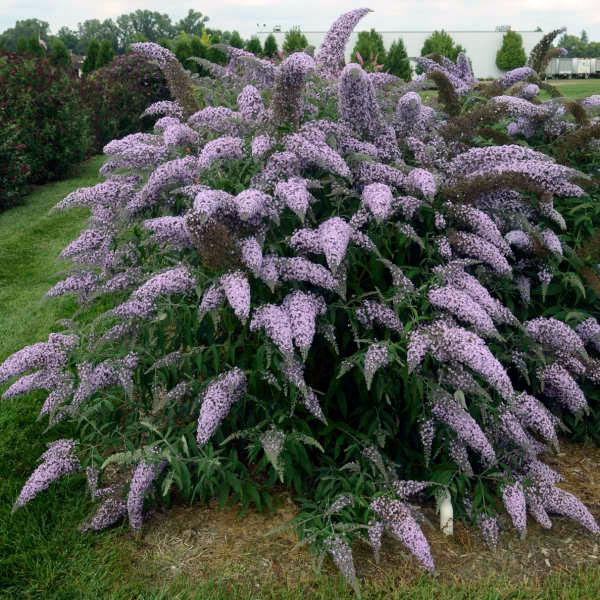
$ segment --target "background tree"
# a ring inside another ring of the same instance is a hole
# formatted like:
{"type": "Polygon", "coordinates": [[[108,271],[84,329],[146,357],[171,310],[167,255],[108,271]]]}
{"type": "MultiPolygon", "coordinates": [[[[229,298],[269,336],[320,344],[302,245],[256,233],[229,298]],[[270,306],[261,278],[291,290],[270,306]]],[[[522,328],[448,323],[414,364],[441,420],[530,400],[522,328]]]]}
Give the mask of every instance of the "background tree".
{"type": "Polygon", "coordinates": [[[77,47],[74,51],[78,54],[85,55],[88,53],[88,48],[93,39],[102,40],[106,39],[111,41],[113,47],[123,52],[125,48],[122,43],[121,35],[118,27],[110,18],[103,21],[96,19],[91,19],[78,24],[77,35],[79,41],[77,47]]]}
{"type": "Polygon", "coordinates": [[[276,39],[274,35],[270,33],[265,40],[264,45],[264,55],[269,58],[272,58],[276,56],[278,52],[278,47],[276,39]]]}
{"type": "Polygon", "coordinates": [[[148,41],[155,42],[164,37],[172,37],[175,33],[175,29],[169,16],[155,11],[145,10],[137,10],[131,13],[120,15],[116,21],[121,39],[121,45],[126,46],[134,41],[142,39],[148,41]]]}
{"type": "Polygon", "coordinates": [[[66,68],[71,66],[71,54],[62,39],[56,37],[52,39],[50,44],[49,59],[52,64],[59,67],[66,68]]]}
{"type": "Polygon", "coordinates": [[[175,30],[178,32],[201,36],[205,28],[205,23],[210,19],[199,12],[189,8],[188,14],[175,24],[175,30]]]}
{"type": "Polygon", "coordinates": [[[386,58],[386,53],[383,41],[382,35],[373,28],[369,31],[360,31],[355,45],[352,52],[352,61],[357,60],[357,52],[364,62],[363,67],[369,71],[375,70],[377,65],[382,65],[386,58]]]}
{"type": "Polygon", "coordinates": [[[103,40],[100,44],[95,67],[97,69],[107,65],[111,63],[114,57],[114,50],[110,41],[108,40],[103,40]]]}
{"type": "Polygon", "coordinates": [[[502,70],[508,71],[525,65],[527,59],[523,44],[522,36],[517,32],[509,30],[504,35],[502,45],[496,55],[496,66],[502,70]]]}
{"type": "Polygon", "coordinates": [[[260,41],[257,36],[253,36],[246,42],[246,50],[258,56],[263,55],[263,49],[260,41]]]}
{"type": "Polygon", "coordinates": [[[96,68],[96,64],[98,56],[100,49],[100,45],[97,39],[92,39],[89,44],[84,62],[82,68],[83,74],[86,75],[92,72],[96,68]]]}
{"type": "Polygon", "coordinates": [[[402,39],[398,39],[391,44],[384,62],[384,70],[407,81],[411,80],[412,74],[412,70],[405,47],[402,39]]]}
{"type": "Polygon", "coordinates": [[[286,32],[283,43],[283,50],[287,55],[304,50],[309,44],[307,38],[301,31],[299,27],[294,27],[286,32]]]}
{"type": "Polygon", "coordinates": [[[233,31],[231,34],[229,41],[229,45],[234,47],[236,48],[243,49],[244,47],[244,41],[240,35],[238,31],[233,31]]]}
{"type": "Polygon", "coordinates": [[[44,42],[48,42],[48,35],[49,25],[47,22],[34,18],[17,21],[15,26],[4,31],[0,36],[0,45],[13,53],[19,49],[17,47],[20,39],[24,38],[27,40],[32,37],[43,40],[44,42]]]}
{"type": "Polygon", "coordinates": [[[588,33],[585,30],[581,32],[581,36],[563,34],[562,36],[558,41],[557,46],[567,49],[567,56],[572,58],[576,57],[587,58],[596,58],[600,57],[600,42],[589,41],[588,33]]]}
{"type": "Polygon", "coordinates": [[[27,42],[27,53],[34,56],[44,56],[45,52],[44,48],[40,43],[37,36],[34,35],[29,38],[27,42]]]}
{"type": "Polygon", "coordinates": [[[201,37],[197,35],[191,35],[190,38],[190,45],[192,56],[197,57],[205,57],[206,53],[206,46],[201,37]]]}
{"type": "Polygon", "coordinates": [[[227,60],[227,55],[221,50],[214,47],[214,44],[223,43],[227,43],[223,36],[223,32],[215,29],[205,29],[209,37],[210,43],[206,51],[206,58],[212,62],[219,64],[224,64],[227,60]]]}
{"type": "Polygon", "coordinates": [[[179,34],[172,45],[172,50],[185,69],[191,69],[191,65],[189,58],[195,54],[193,54],[189,35],[185,34],[179,34]]]}
{"type": "Polygon", "coordinates": [[[23,37],[18,39],[16,47],[16,52],[19,54],[27,54],[28,52],[28,38],[23,37]]]}
{"type": "Polygon", "coordinates": [[[79,39],[76,31],[70,29],[69,27],[63,26],[58,31],[56,37],[62,41],[66,48],[72,52],[76,52],[79,44],[79,39]]]}
{"type": "Polygon", "coordinates": [[[460,45],[455,43],[453,39],[444,29],[440,31],[434,31],[431,36],[426,39],[421,50],[421,56],[426,56],[430,54],[439,54],[455,61],[460,52],[464,52],[464,48],[460,45]]]}

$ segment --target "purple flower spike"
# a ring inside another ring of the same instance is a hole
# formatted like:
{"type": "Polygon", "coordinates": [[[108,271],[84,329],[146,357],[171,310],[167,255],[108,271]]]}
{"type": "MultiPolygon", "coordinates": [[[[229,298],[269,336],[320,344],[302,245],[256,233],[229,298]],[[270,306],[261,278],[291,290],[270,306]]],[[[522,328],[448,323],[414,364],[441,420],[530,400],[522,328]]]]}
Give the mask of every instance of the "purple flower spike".
{"type": "Polygon", "coordinates": [[[143,510],[144,498],[151,486],[153,482],[165,465],[164,461],[158,464],[149,462],[142,460],[136,467],[133,473],[127,499],[127,511],[131,528],[135,531],[140,531],[143,521],[143,510]]]}
{"type": "Polygon", "coordinates": [[[77,471],[81,468],[80,462],[74,453],[76,442],[72,440],[65,439],[61,439],[49,445],[48,449],[41,457],[41,463],[35,470],[29,478],[22,489],[15,503],[13,510],[23,506],[31,500],[40,492],[48,488],[51,483],[64,476],[77,471]]]}
{"type": "Polygon", "coordinates": [[[320,224],[318,231],[318,238],[320,247],[325,255],[326,260],[329,267],[334,274],[337,271],[345,257],[348,244],[352,234],[352,228],[347,222],[338,217],[333,217],[320,224]]]}
{"type": "Polygon", "coordinates": [[[316,59],[317,68],[327,77],[335,78],[339,75],[344,66],[345,49],[352,32],[360,20],[372,10],[366,8],[359,8],[343,14],[332,24],[325,37],[319,49],[316,59]]]}
{"type": "Polygon", "coordinates": [[[315,323],[317,316],[325,313],[326,309],[326,304],[322,297],[314,294],[298,291],[294,291],[284,298],[282,305],[288,313],[291,330],[294,343],[305,358],[312,344],[315,333],[315,323]]]}
{"type": "Polygon", "coordinates": [[[351,548],[345,540],[339,536],[334,536],[327,539],[324,544],[334,563],[346,580],[354,590],[359,598],[360,594],[358,580],[356,576],[352,552],[351,548]]]}
{"type": "Polygon", "coordinates": [[[340,77],[338,85],[338,107],[340,115],[345,124],[363,138],[372,141],[382,134],[384,127],[382,114],[376,99],[375,90],[372,83],[360,65],[352,63],[345,66],[340,77]]]}
{"type": "Polygon", "coordinates": [[[380,183],[373,183],[368,185],[363,189],[362,198],[363,205],[368,209],[373,216],[378,222],[382,222],[390,217],[393,211],[393,205],[394,201],[391,190],[387,185],[380,183]]]}
{"type": "Polygon", "coordinates": [[[403,327],[401,322],[394,310],[379,302],[369,300],[365,300],[356,312],[358,320],[366,327],[372,327],[378,325],[392,330],[398,333],[402,333],[403,327]]]}
{"type": "Polygon", "coordinates": [[[247,379],[244,373],[237,367],[220,376],[208,386],[202,396],[197,431],[197,441],[200,446],[204,446],[212,436],[221,422],[227,415],[232,407],[244,394],[246,390],[247,379]]]}
{"type": "Polygon", "coordinates": [[[571,493],[556,487],[551,486],[544,490],[543,497],[543,505],[545,510],[550,513],[555,513],[573,519],[594,534],[600,534],[600,528],[594,518],[584,504],[571,493]]]}
{"type": "Polygon", "coordinates": [[[145,111],[142,113],[141,117],[150,116],[155,116],[160,115],[175,118],[179,120],[183,118],[183,109],[177,102],[164,100],[156,102],[147,107],[145,111]]]}
{"type": "Polygon", "coordinates": [[[312,197],[307,187],[307,183],[305,179],[293,177],[286,181],[281,181],[276,185],[275,192],[276,197],[278,198],[304,222],[305,216],[311,201],[312,197]]]}
{"type": "Polygon", "coordinates": [[[387,345],[380,343],[370,344],[365,355],[364,362],[364,372],[367,390],[370,390],[373,378],[375,374],[379,369],[388,365],[390,361],[389,351],[387,345]]]}
{"type": "Polygon", "coordinates": [[[293,339],[290,319],[287,311],[282,307],[270,304],[260,306],[260,307],[254,311],[250,326],[251,331],[256,331],[262,328],[268,336],[284,355],[290,356],[293,352],[293,339]]]}
{"type": "Polygon", "coordinates": [[[526,533],[526,501],[522,486],[518,481],[510,485],[507,485],[502,488],[502,497],[504,505],[512,521],[514,526],[517,530],[523,539],[526,533]]]}
{"type": "Polygon", "coordinates": [[[404,503],[398,500],[393,500],[382,496],[371,502],[370,507],[382,520],[384,524],[391,534],[404,544],[407,548],[417,559],[424,568],[431,572],[436,570],[429,545],[418,524],[412,515],[409,507],[404,503]]]}
{"type": "Polygon", "coordinates": [[[259,91],[253,85],[246,85],[237,98],[238,107],[242,116],[249,121],[255,121],[263,115],[265,108],[259,91]]]}
{"type": "Polygon", "coordinates": [[[432,305],[438,308],[446,311],[463,321],[473,326],[480,334],[497,337],[498,333],[491,318],[486,311],[465,292],[451,286],[444,287],[431,289],[428,294],[428,298],[432,305]]]}
{"type": "Polygon", "coordinates": [[[109,497],[103,500],[93,517],[81,527],[82,532],[91,531],[100,531],[115,524],[128,514],[127,503],[119,498],[109,497]]]}
{"type": "Polygon", "coordinates": [[[219,160],[234,160],[243,158],[243,140],[237,137],[225,136],[211,141],[206,144],[199,155],[197,166],[200,171],[206,170],[214,163],[219,160]]]}
{"type": "Polygon", "coordinates": [[[485,464],[489,465],[496,462],[496,455],[489,441],[477,423],[466,410],[462,408],[452,396],[445,394],[437,400],[433,407],[432,412],[437,419],[450,427],[464,443],[480,454],[485,464]]]}
{"type": "Polygon", "coordinates": [[[552,398],[556,398],[565,408],[575,414],[579,413],[588,409],[587,401],[583,392],[566,369],[557,363],[554,363],[540,370],[539,376],[543,386],[544,394],[552,398]]]}
{"type": "Polygon", "coordinates": [[[222,288],[228,301],[237,317],[245,324],[250,314],[250,286],[248,280],[244,274],[239,271],[227,274],[221,277],[220,282],[222,288]]]}

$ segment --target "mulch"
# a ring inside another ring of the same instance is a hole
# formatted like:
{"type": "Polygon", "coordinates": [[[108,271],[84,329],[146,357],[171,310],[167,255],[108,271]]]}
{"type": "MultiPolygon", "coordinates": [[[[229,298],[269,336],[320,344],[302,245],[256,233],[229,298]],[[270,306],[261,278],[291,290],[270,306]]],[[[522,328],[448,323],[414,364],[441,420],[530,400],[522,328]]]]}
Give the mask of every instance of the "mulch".
{"type": "MultiPolygon", "coordinates": [[[[262,586],[268,581],[284,585],[308,584],[314,578],[317,562],[307,547],[300,545],[293,529],[287,525],[297,512],[291,498],[281,495],[275,513],[267,514],[249,510],[242,515],[237,507],[221,509],[214,506],[180,506],[163,513],[156,513],[145,528],[146,534],[137,542],[136,569],[146,568],[160,580],[167,581],[183,574],[196,580],[218,578],[222,580],[262,586]]],[[[426,520],[422,528],[430,544],[440,580],[458,583],[472,582],[500,574],[510,582],[538,585],[551,573],[574,573],[582,567],[600,565],[600,539],[588,533],[576,523],[561,517],[552,517],[552,530],[545,530],[529,519],[526,539],[520,539],[506,517],[501,518],[501,532],[498,547],[494,550],[487,548],[477,530],[460,522],[455,523],[454,536],[445,538],[435,526],[437,519],[433,508],[424,508],[426,520]]],[[[545,456],[545,461],[565,478],[560,485],[584,501],[594,516],[600,521],[600,448],[562,442],[560,454],[545,456]]],[[[385,539],[379,564],[375,563],[370,549],[365,544],[357,544],[354,551],[358,575],[372,581],[393,575],[395,579],[408,583],[422,577],[423,573],[412,556],[395,540],[385,539]]],[[[327,561],[324,568],[332,569],[327,561]]]]}

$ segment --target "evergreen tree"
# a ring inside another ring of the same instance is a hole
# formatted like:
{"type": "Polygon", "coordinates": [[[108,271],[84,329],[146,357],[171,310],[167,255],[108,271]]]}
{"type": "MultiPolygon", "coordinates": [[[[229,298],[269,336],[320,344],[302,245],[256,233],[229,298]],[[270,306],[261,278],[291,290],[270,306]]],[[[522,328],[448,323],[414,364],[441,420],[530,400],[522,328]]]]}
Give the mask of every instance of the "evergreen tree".
{"type": "Polygon", "coordinates": [[[444,30],[440,31],[434,31],[430,37],[426,39],[421,51],[421,56],[426,56],[432,54],[439,54],[455,61],[459,53],[465,50],[459,45],[455,45],[453,38],[444,30]]]}
{"type": "Polygon", "coordinates": [[[412,76],[412,70],[405,47],[402,39],[398,39],[392,43],[386,57],[384,65],[386,71],[403,79],[406,81],[410,80],[412,76]]]}
{"type": "Polygon", "coordinates": [[[23,37],[22,37],[18,39],[16,46],[16,52],[19,54],[26,54],[28,51],[28,39],[23,37]]]}
{"type": "MultiPolygon", "coordinates": [[[[205,58],[207,53],[207,46],[203,43],[202,38],[196,35],[191,35],[189,41],[191,57],[205,58]]],[[[184,67],[201,75],[207,75],[202,66],[193,61],[189,60],[184,66],[184,67]]]]}
{"type": "Polygon", "coordinates": [[[181,34],[176,39],[173,46],[173,52],[185,69],[193,70],[193,65],[191,61],[187,60],[193,55],[190,37],[186,34],[181,34]]]}
{"type": "Polygon", "coordinates": [[[192,35],[190,38],[190,44],[191,56],[196,57],[204,57],[206,53],[206,48],[200,37],[196,35],[192,35]]]}
{"type": "Polygon", "coordinates": [[[240,35],[238,31],[233,31],[230,36],[229,45],[230,45],[236,48],[243,49],[244,47],[244,42],[240,35]]]}
{"type": "Polygon", "coordinates": [[[41,45],[37,37],[32,35],[27,42],[27,52],[34,56],[44,56],[44,49],[41,45]]]}
{"type": "Polygon", "coordinates": [[[51,42],[50,49],[49,58],[52,64],[56,66],[65,68],[71,66],[71,58],[70,53],[62,39],[58,38],[54,38],[51,42]]]}
{"type": "Polygon", "coordinates": [[[507,71],[525,65],[527,59],[523,45],[523,41],[521,35],[516,32],[510,30],[505,33],[501,47],[498,51],[496,57],[496,64],[499,69],[507,71]]]}
{"type": "Polygon", "coordinates": [[[96,68],[96,64],[98,56],[100,49],[100,44],[95,38],[90,41],[82,68],[83,74],[86,75],[92,72],[96,68]]]}
{"type": "Polygon", "coordinates": [[[352,52],[352,61],[361,61],[366,70],[374,70],[377,65],[383,64],[386,58],[386,53],[381,34],[374,29],[359,32],[357,40],[352,52]]]}
{"type": "Polygon", "coordinates": [[[75,53],[79,43],[79,39],[77,33],[65,26],[64,26],[59,29],[57,33],[57,37],[63,42],[68,50],[75,53]]]}
{"type": "Polygon", "coordinates": [[[246,44],[246,50],[258,56],[262,55],[263,49],[260,41],[257,36],[252,36],[246,44]]]}
{"type": "Polygon", "coordinates": [[[226,64],[228,59],[226,53],[219,49],[214,47],[213,44],[223,43],[227,43],[227,41],[220,30],[208,29],[207,32],[210,38],[210,43],[206,51],[206,58],[212,62],[219,64],[226,64]]]}
{"type": "Polygon", "coordinates": [[[292,27],[285,35],[283,45],[283,50],[287,56],[293,53],[302,51],[309,45],[306,36],[301,31],[299,27],[292,27]]]}
{"type": "Polygon", "coordinates": [[[96,62],[95,68],[97,69],[107,65],[111,63],[114,57],[114,50],[110,41],[108,40],[102,40],[99,49],[97,57],[96,62]]]}
{"type": "Polygon", "coordinates": [[[267,57],[272,58],[276,56],[278,52],[278,47],[277,42],[275,36],[271,33],[266,37],[264,44],[264,55],[267,57]]]}

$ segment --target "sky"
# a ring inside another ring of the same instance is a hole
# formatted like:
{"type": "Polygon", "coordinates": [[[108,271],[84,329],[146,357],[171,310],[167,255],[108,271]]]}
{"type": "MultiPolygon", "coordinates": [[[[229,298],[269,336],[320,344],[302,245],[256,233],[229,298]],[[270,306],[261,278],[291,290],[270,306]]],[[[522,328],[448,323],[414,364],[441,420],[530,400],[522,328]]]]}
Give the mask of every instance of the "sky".
{"type": "Polygon", "coordinates": [[[259,30],[269,30],[278,25],[285,29],[296,25],[307,31],[323,31],[341,13],[351,9],[367,6],[374,10],[359,25],[358,29],[376,28],[381,31],[425,31],[443,28],[447,30],[492,30],[499,25],[508,25],[517,30],[533,30],[539,25],[545,32],[565,25],[570,33],[578,35],[585,28],[591,40],[600,41],[600,11],[597,0],[500,0],[488,1],[466,0],[373,0],[366,2],[323,0],[225,0],[179,1],[171,6],[162,0],[0,0],[0,31],[12,26],[18,20],[35,17],[50,23],[52,33],[65,24],[73,28],[81,21],[94,18],[102,20],[139,9],[146,9],[169,13],[174,22],[185,15],[190,7],[210,17],[209,26],[225,30],[238,30],[245,38],[259,30]]]}

